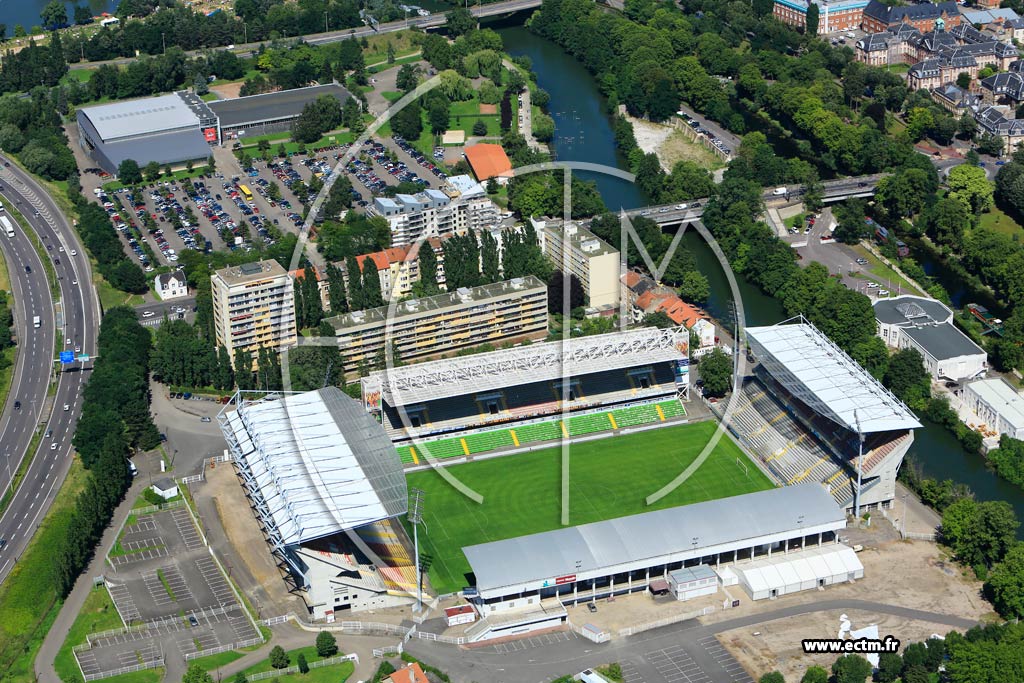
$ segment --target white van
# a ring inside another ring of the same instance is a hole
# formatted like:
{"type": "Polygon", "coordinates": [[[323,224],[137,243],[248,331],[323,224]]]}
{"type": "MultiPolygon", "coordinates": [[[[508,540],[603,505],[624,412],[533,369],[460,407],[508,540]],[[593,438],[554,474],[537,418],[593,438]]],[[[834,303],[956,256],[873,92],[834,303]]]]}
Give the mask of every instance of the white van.
{"type": "Polygon", "coordinates": [[[773,190],[773,196],[783,196],[787,194],[787,187],[779,187],[773,190]]]}

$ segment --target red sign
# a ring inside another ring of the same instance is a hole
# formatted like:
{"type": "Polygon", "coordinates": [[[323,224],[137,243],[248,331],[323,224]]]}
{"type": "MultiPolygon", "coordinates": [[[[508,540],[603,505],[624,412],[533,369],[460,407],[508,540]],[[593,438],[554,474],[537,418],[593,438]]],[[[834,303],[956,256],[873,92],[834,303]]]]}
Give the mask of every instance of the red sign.
{"type": "Polygon", "coordinates": [[[555,584],[558,585],[576,582],[576,576],[577,575],[573,574],[555,578],[555,584]]]}
{"type": "Polygon", "coordinates": [[[206,142],[217,142],[217,132],[216,128],[208,128],[203,131],[206,142]]]}

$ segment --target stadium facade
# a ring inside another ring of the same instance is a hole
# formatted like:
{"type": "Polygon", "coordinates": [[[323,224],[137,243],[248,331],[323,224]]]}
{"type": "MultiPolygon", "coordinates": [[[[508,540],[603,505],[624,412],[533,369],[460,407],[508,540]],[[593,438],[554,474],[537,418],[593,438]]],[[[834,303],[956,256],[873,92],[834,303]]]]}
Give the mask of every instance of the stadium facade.
{"type": "Polygon", "coordinates": [[[227,408],[217,417],[233,462],[251,506],[281,571],[293,589],[304,597],[312,617],[332,621],[338,611],[372,609],[407,603],[415,582],[415,572],[402,526],[393,520],[407,513],[408,497],[402,467],[393,446],[380,425],[355,401],[333,386],[300,394],[237,392],[235,406],[227,408]]]}
{"type": "MultiPolygon", "coordinates": [[[[771,476],[783,486],[818,481],[848,513],[853,511],[857,501],[858,459],[861,466],[860,506],[864,509],[889,508],[893,502],[897,472],[914,439],[913,430],[922,426],[912,411],[810,323],[800,318],[773,326],[746,328],[747,340],[756,363],[752,375],[743,379],[728,426],[771,476]]],[[[721,413],[721,403],[711,407],[721,413]]]]}
{"type": "Polygon", "coordinates": [[[327,84],[207,103],[189,91],[81,108],[76,113],[80,144],[103,170],[115,175],[122,160],[133,159],[141,166],[154,161],[162,165],[179,166],[191,161],[204,161],[210,154],[210,146],[249,134],[259,134],[288,130],[305,105],[322,95],[334,96],[342,103],[351,96],[345,88],[337,84],[327,84]]]}

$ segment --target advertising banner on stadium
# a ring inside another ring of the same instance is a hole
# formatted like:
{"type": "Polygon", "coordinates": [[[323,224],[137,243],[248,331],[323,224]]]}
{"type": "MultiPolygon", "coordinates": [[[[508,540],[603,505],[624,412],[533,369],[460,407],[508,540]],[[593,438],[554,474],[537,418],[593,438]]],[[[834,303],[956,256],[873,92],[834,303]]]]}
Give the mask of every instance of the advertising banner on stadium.
{"type": "Polygon", "coordinates": [[[571,575],[568,575],[555,578],[554,581],[555,585],[560,585],[575,582],[576,578],[575,574],[571,575]]]}
{"type": "Polygon", "coordinates": [[[204,137],[207,142],[217,142],[217,132],[216,128],[207,128],[203,130],[204,137]]]}
{"type": "Polygon", "coordinates": [[[368,378],[364,378],[362,382],[363,402],[366,410],[375,411],[380,409],[381,396],[382,386],[379,378],[373,377],[368,378]]]}

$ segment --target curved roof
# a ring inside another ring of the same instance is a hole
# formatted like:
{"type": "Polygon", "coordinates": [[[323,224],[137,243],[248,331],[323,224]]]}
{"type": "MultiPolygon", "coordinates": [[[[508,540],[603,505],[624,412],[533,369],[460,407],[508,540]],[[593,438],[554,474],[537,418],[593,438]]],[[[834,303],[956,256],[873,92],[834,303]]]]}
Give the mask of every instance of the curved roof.
{"type": "Polygon", "coordinates": [[[901,325],[909,323],[936,322],[946,322],[952,319],[952,311],[943,303],[934,299],[910,295],[894,297],[880,298],[873,302],[873,306],[875,317],[880,323],[901,325]]]}
{"type": "Polygon", "coordinates": [[[794,324],[780,324],[772,326],[747,328],[746,333],[753,353],[776,380],[813,410],[851,431],[867,433],[920,428],[921,424],[911,410],[815,327],[805,321],[794,324]]]}
{"type": "Polygon", "coordinates": [[[219,417],[224,434],[234,451],[239,465],[266,523],[276,528],[284,545],[293,545],[403,514],[407,511],[408,497],[401,462],[383,427],[354,400],[335,387],[328,387],[315,391],[290,395],[276,394],[254,401],[242,401],[236,410],[225,411],[219,417]]]}

